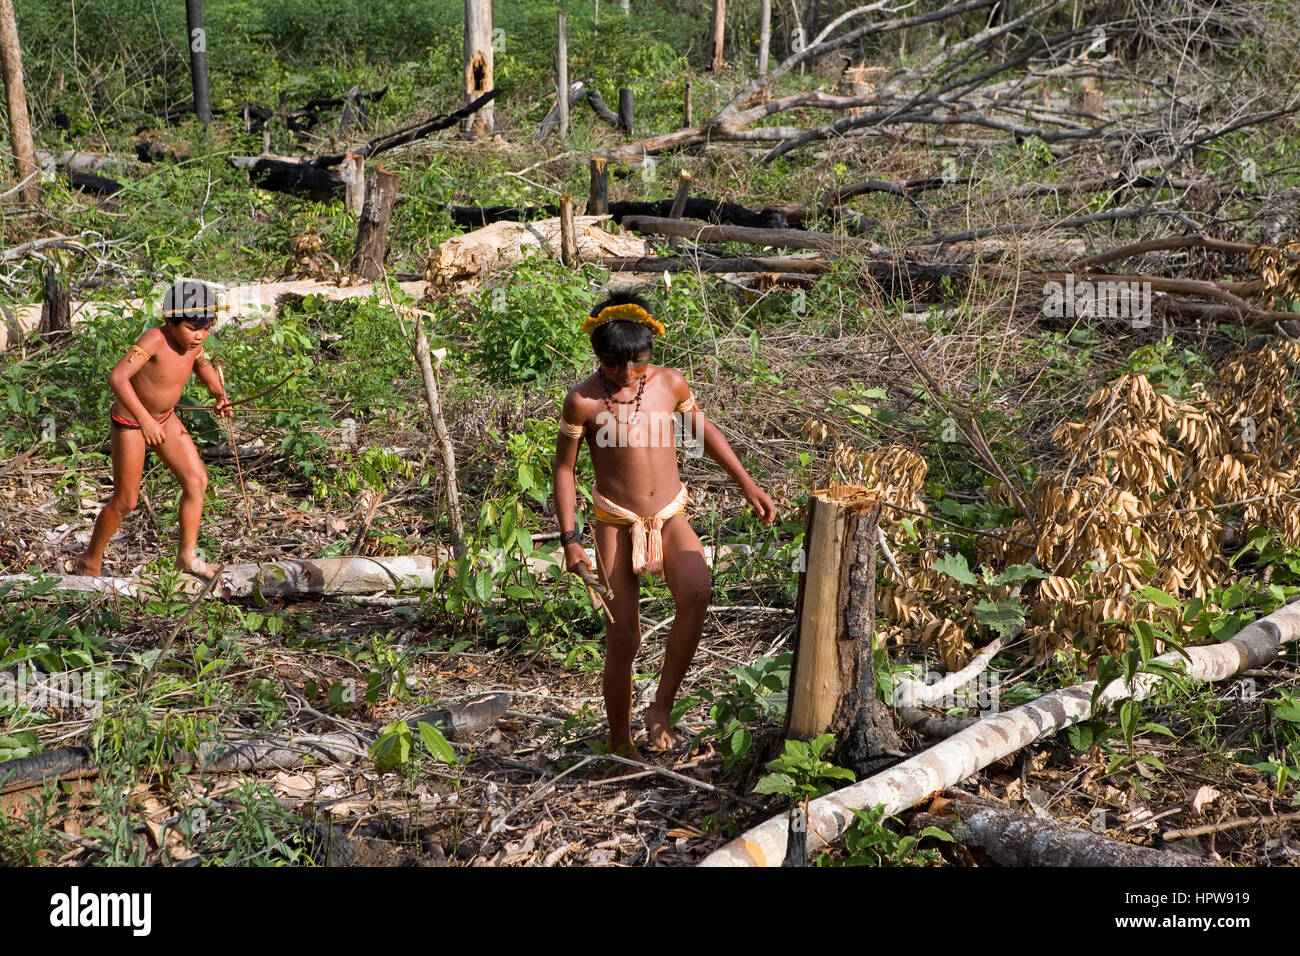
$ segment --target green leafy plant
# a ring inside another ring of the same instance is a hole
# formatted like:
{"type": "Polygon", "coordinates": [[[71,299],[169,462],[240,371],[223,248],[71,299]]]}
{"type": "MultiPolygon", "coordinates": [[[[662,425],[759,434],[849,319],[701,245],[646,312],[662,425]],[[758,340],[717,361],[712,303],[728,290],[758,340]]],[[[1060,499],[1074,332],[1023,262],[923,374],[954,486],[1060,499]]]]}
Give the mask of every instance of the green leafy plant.
{"type": "Polygon", "coordinates": [[[800,802],[819,797],[833,789],[832,781],[854,781],[856,777],[852,770],[838,766],[822,758],[835,744],[834,734],[824,734],[811,741],[786,740],[784,754],[764,765],[773,772],[761,778],[754,788],[754,792],[765,794],[784,794],[793,801],[800,802]]]}
{"type": "MultiPolygon", "coordinates": [[[[740,666],[729,671],[732,682],[721,690],[706,689],[699,695],[715,725],[710,733],[716,738],[727,769],[731,769],[749,755],[756,741],[756,733],[766,722],[774,722],[784,717],[787,703],[792,654],[786,653],[773,658],[761,656],[750,665],[740,666]]],[[[683,709],[696,700],[678,702],[683,709]]],[[[697,747],[705,735],[701,734],[694,743],[697,747]]]]}
{"type": "Polygon", "coordinates": [[[835,867],[885,866],[925,866],[939,863],[942,855],[936,850],[919,848],[920,841],[928,837],[949,843],[953,842],[952,836],[939,828],[928,826],[916,836],[902,836],[883,824],[884,808],[880,804],[869,810],[852,809],[856,819],[846,831],[844,837],[844,855],[839,857],[829,852],[820,853],[816,866],[835,867]]]}

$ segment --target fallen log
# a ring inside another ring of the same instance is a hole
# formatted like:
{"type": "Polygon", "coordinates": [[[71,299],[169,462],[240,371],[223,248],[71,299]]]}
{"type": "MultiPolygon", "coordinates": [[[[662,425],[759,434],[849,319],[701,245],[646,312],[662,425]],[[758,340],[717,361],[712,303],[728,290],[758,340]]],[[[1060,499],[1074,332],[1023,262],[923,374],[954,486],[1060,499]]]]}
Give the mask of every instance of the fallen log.
{"type": "MultiPolygon", "coordinates": [[[[201,745],[193,753],[179,752],[174,759],[173,764],[188,763],[205,772],[222,773],[294,769],[321,763],[348,763],[355,759],[366,757],[378,734],[373,732],[328,734],[300,734],[282,742],[262,738],[246,738],[201,745]]],[[[509,707],[513,695],[505,692],[483,694],[466,702],[422,713],[407,719],[406,724],[418,735],[418,723],[429,723],[450,740],[464,740],[496,722],[509,707]]]]}
{"type": "MultiPolygon", "coordinates": [[[[783,213],[774,207],[767,207],[757,211],[749,209],[739,204],[700,197],[687,197],[681,215],[690,219],[704,220],[711,223],[763,229],[787,229],[789,225],[783,213]]],[[[680,218],[671,215],[675,199],[645,202],[633,201],[611,202],[608,209],[615,222],[622,224],[625,217],[663,217],[671,219],[680,218]]]]}
{"type": "MultiPolygon", "coordinates": [[[[883,806],[886,816],[914,807],[928,795],[956,784],[1001,758],[1092,716],[1095,680],[1048,693],[1028,704],[990,717],[890,769],[808,803],[809,851],[813,851],[841,837],[856,817],[851,810],[883,806]]],[[[1156,665],[1182,670],[1187,678],[1200,681],[1221,681],[1246,670],[1265,666],[1276,658],[1282,646],[1300,637],[1300,603],[1293,602],[1256,621],[1222,644],[1184,648],[1184,654],[1173,652],[1152,659],[1156,665]]],[[[785,854],[787,832],[784,813],[752,828],[706,857],[701,866],[776,866],[785,854]]],[[[1145,699],[1163,682],[1158,674],[1140,672],[1130,684],[1119,678],[1106,686],[1097,699],[1099,709],[1125,699],[1145,699]]]]}
{"type": "Polygon", "coordinates": [[[825,258],[775,257],[736,257],[724,258],[681,256],[664,256],[660,257],[606,257],[598,262],[613,272],[640,272],[651,273],[674,272],[738,273],[788,273],[817,275],[831,271],[831,262],[825,258]]]}
{"type": "MultiPolygon", "coordinates": [[[[560,219],[556,217],[531,223],[496,222],[482,229],[446,240],[430,252],[426,263],[427,295],[463,294],[472,290],[492,274],[540,251],[549,256],[558,258],[561,239],[560,219]]],[[[608,234],[599,225],[609,217],[601,216],[574,217],[578,259],[585,262],[594,262],[610,256],[645,256],[649,251],[647,243],[637,236],[608,234]]]]}
{"type": "Polygon", "coordinates": [[[587,101],[600,120],[615,128],[619,126],[619,116],[605,104],[599,90],[594,87],[586,90],[585,96],[587,101]]]}
{"type": "Polygon", "coordinates": [[[244,160],[252,160],[247,165],[251,184],[259,189],[306,196],[317,202],[327,202],[344,199],[346,187],[344,180],[307,160],[298,161],[264,157],[231,157],[232,164],[238,166],[245,165],[244,160]]]}
{"type": "Polygon", "coordinates": [[[448,207],[448,211],[455,225],[463,229],[477,229],[500,221],[515,222],[531,221],[560,216],[559,206],[549,204],[540,206],[515,207],[504,205],[480,206],[462,206],[453,204],[448,207]]]}
{"type": "Polygon", "coordinates": [[[911,823],[918,831],[932,825],[947,832],[958,842],[979,848],[1000,866],[1015,867],[1216,867],[1217,862],[1185,853],[1168,852],[1127,843],[1093,832],[1031,816],[990,801],[977,800],[967,795],[948,794],[953,798],[947,815],[920,814],[911,823]]]}
{"type": "Polygon", "coordinates": [[[828,252],[842,252],[850,250],[863,255],[882,257],[889,255],[892,250],[864,240],[825,233],[787,229],[769,229],[740,226],[702,224],[659,217],[632,215],[625,218],[622,224],[628,230],[654,235],[677,236],[701,242],[740,242],[763,246],[818,250],[828,252]]]}
{"type": "MultiPolygon", "coordinates": [[[[220,328],[233,321],[262,319],[266,314],[273,314],[285,301],[296,301],[310,294],[332,301],[370,296],[374,287],[371,283],[342,286],[319,280],[291,280],[282,282],[251,283],[217,290],[219,316],[215,327],[220,328]]],[[[39,303],[12,306],[0,301],[0,352],[4,352],[25,335],[39,328],[43,304],[39,303]]],[[[120,317],[123,308],[147,310],[156,306],[156,302],[139,299],[108,301],[74,301],[70,303],[71,320],[73,327],[93,317],[120,317]]],[[[404,280],[398,283],[405,294],[418,298],[425,291],[425,281],[404,280]]]]}

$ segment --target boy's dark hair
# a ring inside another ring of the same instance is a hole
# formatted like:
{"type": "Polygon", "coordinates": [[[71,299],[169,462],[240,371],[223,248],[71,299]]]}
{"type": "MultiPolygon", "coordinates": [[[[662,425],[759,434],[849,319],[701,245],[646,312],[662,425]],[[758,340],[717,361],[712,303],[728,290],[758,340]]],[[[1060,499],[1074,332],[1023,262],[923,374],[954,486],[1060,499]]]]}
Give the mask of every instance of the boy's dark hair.
{"type": "Polygon", "coordinates": [[[184,320],[196,328],[203,328],[212,324],[217,316],[216,288],[198,280],[178,279],[164,293],[162,305],[162,315],[170,324],[177,325],[184,320]]]}
{"type": "MultiPolygon", "coordinates": [[[[648,326],[639,322],[624,320],[616,320],[604,323],[593,330],[590,337],[593,351],[600,360],[615,364],[635,360],[653,348],[654,331],[648,326]]],[[[590,315],[595,317],[606,307],[629,304],[636,305],[648,312],[652,312],[649,304],[643,297],[627,292],[615,292],[591,308],[590,315]]]]}

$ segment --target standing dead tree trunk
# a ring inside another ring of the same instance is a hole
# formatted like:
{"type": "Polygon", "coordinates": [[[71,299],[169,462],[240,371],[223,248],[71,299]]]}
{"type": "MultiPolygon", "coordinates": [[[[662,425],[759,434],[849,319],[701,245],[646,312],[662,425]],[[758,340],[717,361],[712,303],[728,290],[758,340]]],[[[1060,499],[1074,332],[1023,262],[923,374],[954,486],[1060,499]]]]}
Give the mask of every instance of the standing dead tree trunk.
{"type": "Polygon", "coordinates": [[[40,330],[43,337],[49,341],[69,332],[71,328],[70,305],[70,293],[59,280],[53,264],[47,262],[44,273],[44,292],[40,325],[40,330]]]}
{"type": "Polygon", "coordinates": [[[372,281],[381,277],[386,256],[388,226],[396,199],[399,177],[378,166],[369,171],[367,177],[364,203],[358,231],[356,248],[349,267],[351,272],[372,281]]]}
{"type": "Polygon", "coordinates": [[[567,139],[570,121],[569,99],[565,92],[569,89],[567,47],[567,19],[564,11],[557,11],[557,33],[556,78],[559,137],[562,143],[567,139]]]}
{"type": "Polygon", "coordinates": [[[39,201],[38,169],[26,101],[21,50],[12,0],[0,0],[0,68],[2,68],[9,122],[10,135],[15,161],[15,172],[20,183],[25,183],[22,192],[23,202],[34,204],[39,201]]]}
{"type": "MultiPolygon", "coordinates": [[[[465,0],[464,39],[464,102],[467,107],[481,96],[494,88],[492,36],[493,29],[492,0],[465,0]]],[[[491,134],[494,129],[494,108],[488,104],[462,123],[462,134],[470,138],[491,134]]]]}
{"type": "Polygon", "coordinates": [[[713,10],[710,31],[709,50],[711,69],[713,73],[720,73],[724,69],[723,54],[723,49],[725,33],[725,20],[726,0],[713,0],[713,10]]]}
{"type": "Polygon", "coordinates": [[[903,747],[888,709],[876,699],[873,654],[875,603],[875,555],[881,502],[877,496],[858,486],[835,486],[812,494],[805,537],[806,568],[801,581],[786,737],[808,739],[830,731],[837,737],[839,762],[865,775],[878,768],[882,757],[899,753],[903,747]]]}
{"type": "Polygon", "coordinates": [[[420,367],[434,429],[442,462],[443,475],[447,493],[448,515],[452,538],[453,553],[458,558],[463,557],[466,551],[463,525],[459,507],[458,485],[454,450],[442,411],[440,393],[427,339],[424,332],[422,320],[417,317],[415,344],[416,357],[420,367]]]}
{"type": "Polygon", "coordinates": [[[767,73],[770,43],[771,7],[771,0],[760,0],[759,41],[759,47],[757,71],[757,76],[763,76],[767,73]]]}
{"type": "Polygon", "coordinates": [[[206,34],[202,17],[202,0],[186,0],[188,42],[190,51],[191,74],[194,97],[194,107],[197,118],[205,130],[211,125],[212,115],[210,100],[208,69],[206,57],[206,34]]]}

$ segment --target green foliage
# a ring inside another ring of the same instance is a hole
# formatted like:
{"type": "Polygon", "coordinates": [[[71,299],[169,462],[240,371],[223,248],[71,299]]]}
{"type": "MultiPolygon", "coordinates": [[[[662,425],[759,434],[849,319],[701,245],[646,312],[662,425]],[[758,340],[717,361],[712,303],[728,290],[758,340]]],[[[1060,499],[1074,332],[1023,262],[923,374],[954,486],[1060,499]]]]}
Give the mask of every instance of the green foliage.
{"type": "MultiPolygon", "coordinates": [[[[749,755],[756,742],[756,734],[763,726],[784,719],[793,654],[785,653],[773,658],[760,656],[752,664],[730,669],[731,684],[720,690],[708,689],[701,692],[700,699],[684,698],[674,710],[674,719],[687,708],[703,701],[714,724],[712,731],[727,769],[733,768],[749,755]]],[[[702,735],[696,738],[696,747],[702,742],[702,735]]]]}
{"type": "Polygon", "coordinates": [[[411,759],[412,745],[412,737],[410,729],[406,722],[399,720],[386,725],[378,738],[372,745],[369,752],[374,761],[376,769],[383,774],[402,768],[411,759]]]}
{"type": "Polygon", "coordinates": [[[881,804],[869,810],[852,809],[857,819],[846,831],[844,838],[845,856],[838,858],[829,853],[822,853],[817,860],[817,866],[842,867],[883,866],[923,866],[937,864],[942,858],[937,850],[919,849],[919,841],[929,837],[945,842],[953,842],[951,835],[935,827],[925,827],[918,836],[901,836],[883,824],[884,809],[881,804]]]}
{"type": "Polygon", "coordinates": [[[765,765],[772,772],[759,779],[753,792],[765,794],[782,794],[796,802],[814,799],[830,791],[834,786],[830,781],[855,781],[854,772],[822,759],[835,743],[834,734],[824,734],[811,741],[786,740],[784,754],[765,765]]]}
{"type": "Polygon", "coordinates": [[[589,265],[576,273],[541,255],[530,255],[500,276],[492,288],[485,288],[471,298],[472,328],[475,343],[469,355],[489,380],[500,383],[539,383],[570,379],[582,363],[593,361],[588,337],[581,333],[582,320],[595,300],[591,286],[603,273],[589,265]]]}
{"type": "Polygon", "coordinates": [[[1270,709],[1276,743],[1272,758],[1253,763],[1254,767],[1274,777],[1276,789],[1279,794],[1283,793],[1289,781],[1300,778],[1300,694],[1295,691],[1281,690],[1277,699],[1265,701],[1270,709]]]}

